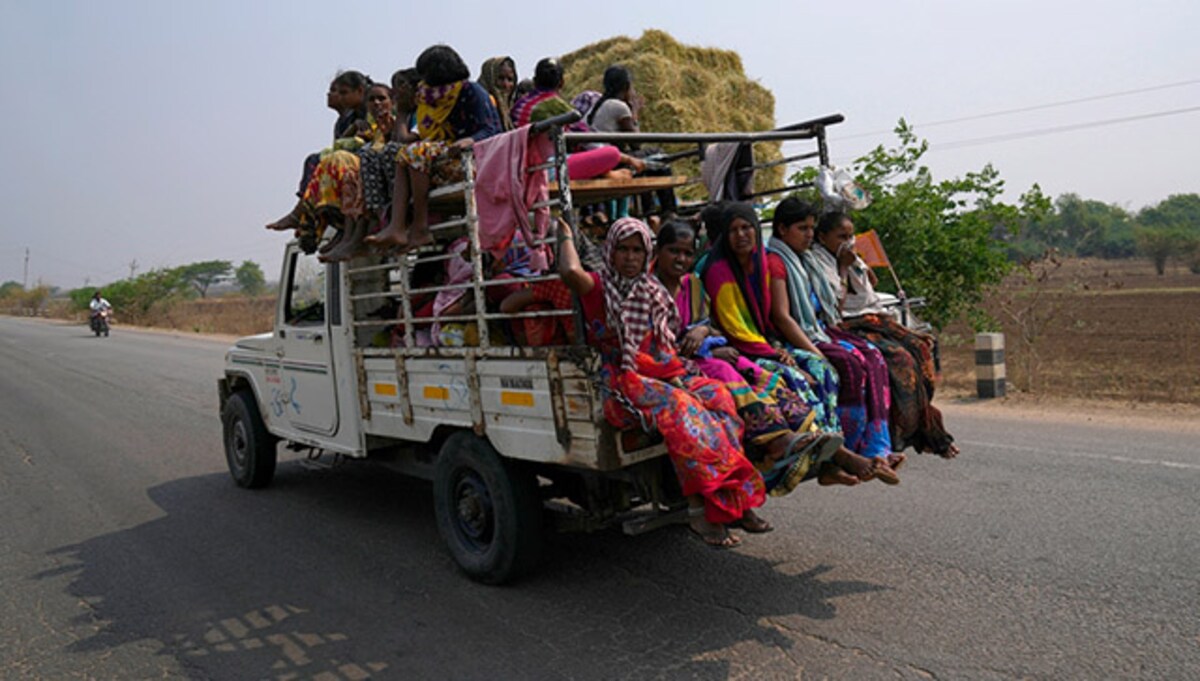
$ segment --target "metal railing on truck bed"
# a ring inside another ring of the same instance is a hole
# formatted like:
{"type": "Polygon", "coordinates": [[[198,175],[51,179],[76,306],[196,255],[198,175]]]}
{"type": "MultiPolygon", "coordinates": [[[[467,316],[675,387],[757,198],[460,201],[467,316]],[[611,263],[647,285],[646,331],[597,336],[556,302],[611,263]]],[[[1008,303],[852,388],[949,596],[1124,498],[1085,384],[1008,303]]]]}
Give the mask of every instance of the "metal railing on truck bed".
{"type": "MultiPolygon", "coordinates": [[[[661,453],[664,449],[643,435],[614,433],[603,420],[603,392],[596,378],[601,362],[597,351],[587,345],[579,302],[572,308],[503,313],[489,309],[487,294],[491,287],[556,281],[556,272],[514,279],[489,279],[479,235],[479,217],[475,196],[476,168],[473,150],[462,151],[463,181],[430,190],[429,206],[440,218],[429,226],[436,243],[406,254],[363,255],[342,266],[360,388],[360,407],[376,436],[428,439],[434,421],[470,428],[493,439],[499,451],[506,452],[505,438],[516,449],[523,428],[530,446],[545,448],[540,460],[610,471],[661,453]],[[498,326],[539,318],[571,318],[575,341],[568,345],[534,347],[516,345],[496,336],[498,326]],[[444,268],[446,261],[461,256],[471,269],[469,281],[413,285],[413,273],[420,268],[444,268]],[[415,315],[414,299],[459,290],[469,312],[424,316],[415,315]],[[418,343],[422,331],[431,334],[433,326],[464,325],[463,343],[454,345],[418,343]],[[444,245],[465,236],[468,246],[465,252],[445,252],[444,245]]],[[[697,146],[673,157],[703,156],[709,145],[719,143],[747,144],[785,140],[816,140],[817,150],[791,159],[816,158],[828,162],[824,127],[841,121],[839,114],[773,131],[750,133],[568,133],[563,128],[580,117],[571,113],[531,125],[530,135],[549,135],[556,153],[549,161],[526,168],[529,173],[553,171],[550,197],[533,205],[576,227],[575,189],[580,187],[585,201],[616,196],[635,196],[657,187],[654,182],[593,180],[566,182],[568,145],[600,143],[646,143],[697,146]]],[[[558,246],[556,229],[527,247],[558,246]]],[[[787,187],[762,194],[795,189],[787,187]]]]}

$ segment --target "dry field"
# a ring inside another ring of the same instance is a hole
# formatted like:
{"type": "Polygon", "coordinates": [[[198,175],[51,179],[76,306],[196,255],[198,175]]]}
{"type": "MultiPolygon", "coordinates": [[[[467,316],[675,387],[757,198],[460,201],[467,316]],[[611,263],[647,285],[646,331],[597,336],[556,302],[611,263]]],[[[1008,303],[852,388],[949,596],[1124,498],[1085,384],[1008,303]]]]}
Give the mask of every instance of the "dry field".
{"type": "MultiPolygon", "coordinates": [[[[116,310],[115,326],[125,325],[199,333],[243,336],[269,331],[273,328],[275,309],[275,296],[263,296],[252,298],[231,296],[227,297],[172,302],[163,306],[156,305],[146,314],[140,317],[122,316],[121,310],[116,310]]],[[[79,323],[86,323],[87,317],[84,312],[71,311],[68,301],[58,299],[47,306],[46,316],[73,320],[79,323]]]]}
{"type": "MultiPolygon", "coordinates": [[[[1009,391],[1029,393],[1042,397],[1065,397],[1113,399],[1135,402],[1172,402],[1200,404],[1200,276],[1182,267],[1169,267],[1164,276],[1157,276],[1147,259],[1113,261],[1081,259],[1063,261],[1042,287],[1045,292],[1034,309],[1045,323],[1043,335],[1030,348],[1021,343],[1018,323],[1003,311],[1003,301],[1028,302],[1038,288],[1012,279],[985,306],[1005,326],[1009,391]]],[[[974,392],[973,335],[965,325],[954,325],[942,335],[943,381],[947,395],[968,395],[974,392]]]]}

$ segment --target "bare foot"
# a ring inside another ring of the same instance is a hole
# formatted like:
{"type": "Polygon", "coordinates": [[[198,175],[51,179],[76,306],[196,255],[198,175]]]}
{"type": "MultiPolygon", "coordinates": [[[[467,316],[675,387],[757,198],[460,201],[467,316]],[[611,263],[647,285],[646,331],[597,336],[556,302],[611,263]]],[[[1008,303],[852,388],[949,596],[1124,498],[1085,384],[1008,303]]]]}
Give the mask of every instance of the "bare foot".
{"type": "Polygon", "coordinates": [[[875,476],[875,468],[872,461],[844,447],[840,447],[832,458],[832,462],[840,469],[854,476],[861,481],[868,481],[875,476]]]}
{"type": "Polygon", "coordinates": [[[894,452],[886,456],[886,461],[891,468],[896,471],[906,462],[907,456],[900,452],[894,452]]]}
{"type": "Polygon", "coordinates": [[[842,485],[849,486],[854,486],[860,483],[859,478],[841,469],[837,465],[830,463],[825,463],[821,465],[817,483],[822,486],[842,485]]]}
{"type": "Polygon", "coordinates": [[[378,233],[367,236],[364,240],[368,245],[403,249],[408,246],[408,227],[392,221],[387,227],[378,233]]]}
{"type": "Polygon", "coordinates": [[[359,253],[363,245],[363,238],[367,229],[365,222],[361,219],[352,219],[343,228],[341,237],[336,246],[318,256],[319,260],[323,262],[339,262],[351,259],[359,253]]]}
{"type": "Polygon", "coordinates": [[[294,208],[291,212],[277,220],[266,225],[266,229],[277,231],[285,231],[291,229],[295,229],[300,226],[300,219],[297,211],[294,208]]]}
{"type": "Polygon", "coordinates": [[[946,451],[939,453],[939,456],[946,459],[952,459],[956,457],[961,451],[957,445],[950,443],[946,451]]]}
{"type": "Polygon", "coordinates": [[[709,522],[703,515],[703,508],[689,510],[689,530],[708,545],[720,549],[726,549],[738,546],[742,542],[739,538],[730,534],[726,527],[709,522]],[[700,513],[696,515],[695,511],[699,509],[700,513]]]}
{"type": "Polygon", "coordinates": [[[428,219],[426,215],[422,214],[417,214],[409,230],[409,248],[413,249],[434,243],[433,236],[428,226],[428,219]]]}
{"type": "Polygon", "coordinates": [[[730,525],[737,527],[749,533],[756,534],[768,533],[774,530],[774,527],[767,521],[759,516],[751,509],[747,509],[740,520],[730,525]]]}
{"type": "Polygon", "coordinates": [[[900,478],[884,457],[871,459],[873,466],[872,471],[875,478],[888,485],[896,485],[900,483],[900,478]]]}

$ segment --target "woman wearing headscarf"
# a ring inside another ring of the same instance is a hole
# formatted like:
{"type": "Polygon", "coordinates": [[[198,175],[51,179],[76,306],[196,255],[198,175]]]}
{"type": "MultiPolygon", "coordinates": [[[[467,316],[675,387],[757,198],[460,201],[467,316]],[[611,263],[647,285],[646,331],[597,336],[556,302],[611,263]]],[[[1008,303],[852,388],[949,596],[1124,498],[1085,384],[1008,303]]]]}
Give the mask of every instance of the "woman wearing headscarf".
{"type": "Polygon", "coordinates": [[[783,226],[792,241],[807,241],[805,268],[823,279],[824,307],[836,312],[829,319],[837,319],[837,328],[866,341],[882,353],[886,361],[891,391],[890,427],[893,446],[898,451],[910,445],[918,452],[933,452],[950,459],[960,451],[943,425],[942,413],[931,404],[934,388],[934,373],[931,338],[905,328],[890,317],[880,303],[874,288],[874,274],[853,251],[854,225],[846,214],[838,212],[824,214],[814,229],[797,231],[796,219],[790,217],[797,209],[786,201],[777,208],[776,221],[780,221],[780,209],[785,211],[783,226]]]}
{"type": "Polygon", "coordinates": [[[512,105],[515,100],[516,85],[518,81],[515,62],[511,57],[507,56],[492,57],[483,63],[478,82],[491,97],[491,101],[497,110],[503,130],[508,131],[514,128],[510,113],[512,105]]]}
{"type": "Polygon", "coordinates": [[[871,461],[848,460],[845,465],[863,480],[872,476],[892,485],[899,481],[889,461],[890,441],[879,447],[877,441],[866,441],[860,429],[848,430],[841,420],[843,414],[855,415],[841,404],[841,396],[845,393],[852,406],[861,409],[863,396],[858,381],[862,363],[851,350],[830,343],[828,347],[815,344],[800,326],[779,312],[787,310],[786,291],[779,291],[773,287],[757,215],[751,206],[743,203],[730,203],[722,215],[721,236],[714,246],[702,276],[706,291],[712,300],[713,320],[735,348],[772,368],[779,367],[792,381],[793,388],[808,399],[817,411],[817,424],[823,431],[842,434],[847,442],[840,456],[857,453],[871,461]],[[840,380],[849,381],[853,389],[845,392],[839,386],[839,369],[850,366],[840,380]]]}
{"type": "Polygon", "coordinates": [[[679,353],[693,361],[703,375],[721,381],[730,392],[745,426],[745,440],[747,455],[762,473],[769,493],[773,496],[786,495],[802,481],[818,476],[821,484],[858,483],[858,478],[841,474],[831,460],[843,441],[840,435],[821,432],[815,423],[816,413],[809,404],[789,387],[781,374],[767,370],[741,354],[711,325],[709,301],[699,278],[690,272],[695,255],[695,230],[688,222],[673,219],[662,226],[656,241],[655,275],[674,297],[679,315],[678,324],[673,330],[678,340],[679,353]]]}
{"type": "Polygon", "coordinates": [[[624,218],[613,223],[605,242],[603,270],[589,273],[581,265],[569,226],[561,220],[559,272],[564,283],[582,300],[590,344],[600,349],[603,357],[602,380],[608,394],[604,407],[607,420],[617,429],[640,425],[646,430],[656,429],[663,437],[684,494],[689,498],[689,528],[711,546],[727,549],[740,541],[728,532],[726,524],[737,524],[749,531],[765,532],[770,526],[752,511],[766,499],[762,477],[741,451],[743,427],[732,398],[720,382],[699,376],[677,357],[673,331],[678,314],[670,294],[650,272],[651,234],[645,223],[633,218],[624,218]]]}
{"type": "Polygon", "coordinates": [[[837,413],[848,446],[870,458],[885,458],[895,467],[904,462],[904,455],[893,452],[888,417],[890,406],[890,391],[887,367],[879,350],[868,342],[839,328],[838,304],[811,251],[811,231],[787,230],[786,222],[797,222],[789,215],[791,203],[781,203],[783,213],[777,215],[777,227],[769,248],[768,264],[773,295],[777,296],[773,319],[786,336],[802,333],[837,370],[839,381],[837,413]],[[784,236],[794,231],[798,242],[785,241],[784,236]]]}

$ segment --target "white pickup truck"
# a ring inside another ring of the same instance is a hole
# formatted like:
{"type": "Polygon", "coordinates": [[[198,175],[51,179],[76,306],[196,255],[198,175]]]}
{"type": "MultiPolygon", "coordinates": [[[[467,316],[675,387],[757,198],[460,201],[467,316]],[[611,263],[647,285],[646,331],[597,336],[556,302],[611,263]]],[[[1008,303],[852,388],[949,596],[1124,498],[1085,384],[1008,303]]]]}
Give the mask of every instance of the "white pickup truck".
{"type": "MultiPolygon", "coordinates": [[[[279,444],[312,457],[329,456],[336,462],[369,458],[432,482],[438,528],[455,560],[470,577],[488,583],[503,583],[536,565],[545,529],[592,530],[618,524],[631,534],[679,520],[685,505],[659,436],[639,429],[616,431],[603,418],[604,393],[595,379],[601,358],[588,346],[521,347],[497,343],[495,326],[507,319],[547,315],[578,316],[577,310],[499,314],[488,309],[479,247],[472,156],[463,155],[466,182],[431,191],[430,202],[445,218],[431,228],[439,240],[467,235],[475,275],[468,284],[411,288],[409,274],[417,264],[451,257],[444,254],[366,255],[343,263],[322,263],[293,240],[285,251],[273,332],[240,339],[228,350],[219,391],[227,464],[238,486],[265,487],[274,475],[279,444]],[[410,297],[456,287],[474,300],[474,313],[452,317],[414,317],[410,297]],[[474,324],[479,342],[457,347],[418,347],[415,330],[433,322],[474,324]]],[[[701,155],[705,144],[793,139],[814,140],[825,163],[824,126],[841,121],[836,115],[779,132],[647,135],[645,141],[693,145],[701,155]]],[[[573,224],[573,196],[580,204],[631,196],[672,184],[660,177],[649,183],[576,182],[555,190],[546,205],[573,224]]],[[[604,142],[612,137],[591,133],[564,133],[558,120],[533,132],[551,135],[562,160],[568,142],[604,142]]],[[[566,175],[564,164],[555,160],[529,170],[566,175]]]]}

